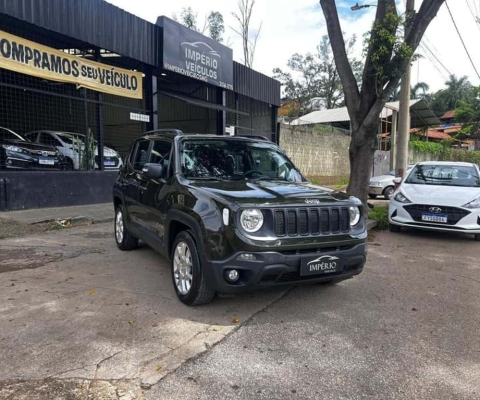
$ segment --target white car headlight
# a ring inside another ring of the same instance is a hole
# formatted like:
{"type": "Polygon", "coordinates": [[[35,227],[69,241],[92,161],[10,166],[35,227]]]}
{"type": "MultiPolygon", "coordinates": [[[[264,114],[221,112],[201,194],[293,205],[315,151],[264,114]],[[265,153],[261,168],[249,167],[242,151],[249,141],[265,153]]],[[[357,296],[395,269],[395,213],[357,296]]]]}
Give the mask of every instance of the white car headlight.
{"type": "Polygon", "coordinates": [[[384,185],[380,182],[371,182],[370,181],[369,186],[376,187],[381,187],[384,185]]]}
{"type": "Polygon", "coordinates": [[[359,207],[353,206],[349,208],[350,218],[350,224],[351,226],[355,226],[359,222],[361,213],[359,207]]]}
{"type": "Polygon", "coordinates": [[[394,200],[399,202],[402,203],[411,203],[411,201],[405,196],[400,192],[395,196],[394,200]]]}
{"type": "Polygon", "coordinates": [[[478,198],[464,205],[463,207],[471,209],[476,209],[480,208],[480,197],[478,197],[478,198]]]}
{"type": "Polygon", "coordinates": [[[24,152],[23,149],[20,148],[16,146],[12,145],[7,145],[3,144],[2,147],[7,150],[19,153],[23,153],[24,152]]]}
{"type": "Polygon", "coordinates": [[[263,213],[258,209],[248,209],[241,212],[240,220],[242,227],[246,232],[251,233],[257,232],[262,226],[264,221],[263,213]]]}

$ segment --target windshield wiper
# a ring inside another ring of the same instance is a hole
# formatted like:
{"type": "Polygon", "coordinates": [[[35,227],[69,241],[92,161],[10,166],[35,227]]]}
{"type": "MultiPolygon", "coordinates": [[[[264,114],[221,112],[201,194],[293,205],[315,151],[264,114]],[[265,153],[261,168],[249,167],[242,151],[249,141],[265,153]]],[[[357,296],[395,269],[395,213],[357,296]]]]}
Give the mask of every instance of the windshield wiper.
{"type": "Polygon", "coordinates": [[[226,179],[218,177],[194,177],[186,176],[187,179],[194,180],[214,181],[226,181],[226,179]]]}
{"type": "Polygon", "coordinates": [[[254,180],[252,181],[259,180],[276,180],[287,181],[288,183],[288,180],[284,178],[279,177],[275,177],[261,176],[262,177],[255,178],[251,178],[248,180],[254,180]]]}

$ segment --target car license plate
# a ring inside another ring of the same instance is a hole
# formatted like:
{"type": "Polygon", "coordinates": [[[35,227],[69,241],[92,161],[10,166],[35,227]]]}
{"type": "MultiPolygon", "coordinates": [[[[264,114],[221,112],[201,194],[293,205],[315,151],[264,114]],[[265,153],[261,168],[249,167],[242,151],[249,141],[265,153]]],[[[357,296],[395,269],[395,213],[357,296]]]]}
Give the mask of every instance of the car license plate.
{"type": "Polygon", "coordinates": [[[39,164],[42,165],[54,165],[55,161],[55,160],[51,158],[47,158],[41,157],[39,159],[39,164]]]}
{"type": "Polygon", "coordinates": [[[341,259],[337,256],[326,255],[316,256],[302,257],[301,263],[300,276],[319,275],[328,274],[340,272],[343,270],[343,264],[341,259]]]}
{"type": "Polygon", "coordinates": [[[445,223],[449,222],[448,221],[447,215],[439,214],[433,214],[423,213],[422,216],[422,221],[427,222],[445,223]]]}
{"type": "Polygon", "coordinates": [[[115,166],[115,161],[111,161],[105,160],[104,163],[104,165],[109,166],[115,166]]]}

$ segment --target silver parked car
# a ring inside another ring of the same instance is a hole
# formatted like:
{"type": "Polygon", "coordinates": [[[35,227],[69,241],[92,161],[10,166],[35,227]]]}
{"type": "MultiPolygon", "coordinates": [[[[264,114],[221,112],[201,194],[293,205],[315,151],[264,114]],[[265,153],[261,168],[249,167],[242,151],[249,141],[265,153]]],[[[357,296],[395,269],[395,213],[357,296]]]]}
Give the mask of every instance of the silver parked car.
{"type": "MultiPolygon", "coordinates": [[[[371,178],[369,183],[368,194],[370,198],[374,199],[378,196],[384,196],[386,200],[390,200],[394,192],[395,169],[386,175],[377,176],[371,178]]],[[[407,173],[416,165],[410,164],[407,168],[407,173]]]]}

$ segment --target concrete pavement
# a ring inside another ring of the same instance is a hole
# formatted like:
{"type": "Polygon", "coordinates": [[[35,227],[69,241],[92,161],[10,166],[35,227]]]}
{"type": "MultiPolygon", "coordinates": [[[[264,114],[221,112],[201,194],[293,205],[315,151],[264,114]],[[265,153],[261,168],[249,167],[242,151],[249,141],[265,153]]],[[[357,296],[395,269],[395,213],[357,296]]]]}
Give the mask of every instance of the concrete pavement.
{"type": "Polygon", "coordinates": [[[169,266],[163,258],[145,246],[131,252],[121,252],[115,246],[112,224],[99,224],[0,241],[0,360],[0,399],[45,399],[64,398],[65,391],[74,398],[111,398],[119,390],[124,391],[129,398],[136,398],[139,390],[153,385],[188,359],[205,351],[232,332],[243,322],[281,296],[286,289],[243,295],[235,298],[219,299],[209,306],[192,308],[185,306],[177,300],[172,284],[169,266]]]}
{"type": "Polygon", "coordinates": [[[61,207],[23,210],[8,212],[0,212],[0,224],[2,219],[9,219],[20,223],[27,224],[41,223],[46,221],[70,219],[86,219],[96,223],[100,223],[113,221],[114,217],[113,203],[104,203],[100,204],[96,204],[79,206],[61,207]]]}
{"type": "Polygon", "coordinates": [[[180,368],[145,394],[146,399],[158,400],[223,399],[430,399],[440,400],[463,399],[476,400],[480,398],[480,264],[477,244],[470,237],[420,232],[409,232],[399,235],[381,232],[369,247],[369,261],[364,273],[354,279],[335,286],[314,286],[298,287],[254,317],[244,326],[209,352],[180,368]]]}

